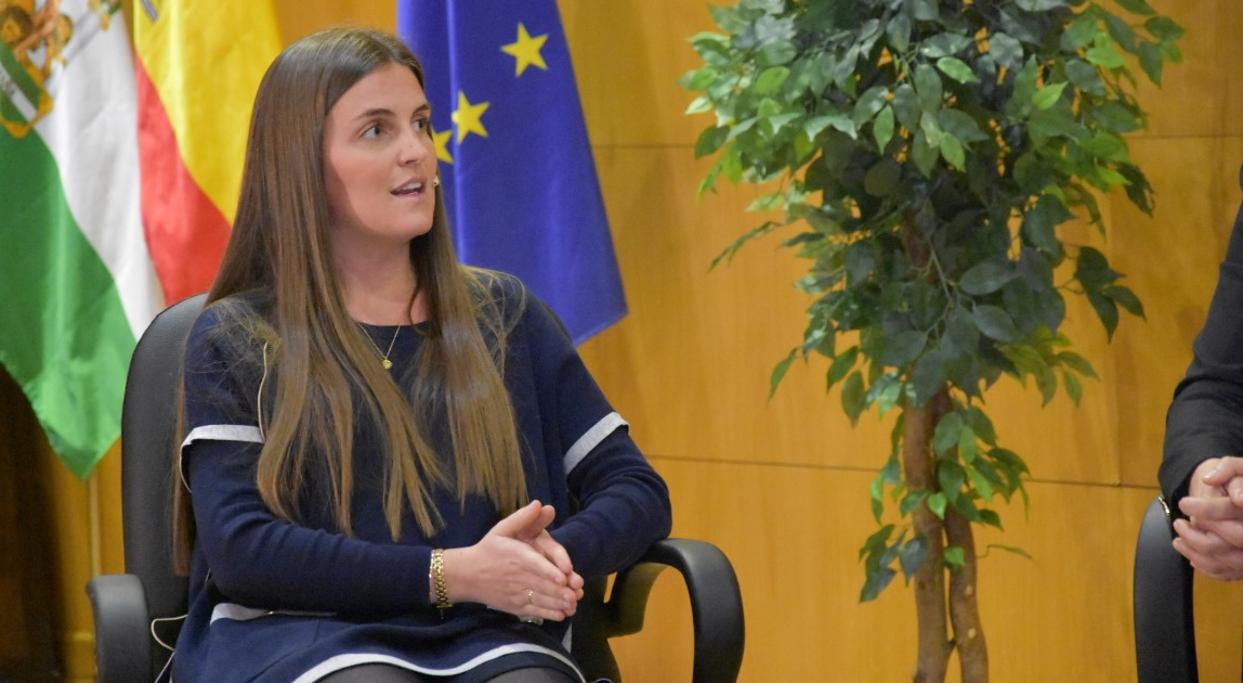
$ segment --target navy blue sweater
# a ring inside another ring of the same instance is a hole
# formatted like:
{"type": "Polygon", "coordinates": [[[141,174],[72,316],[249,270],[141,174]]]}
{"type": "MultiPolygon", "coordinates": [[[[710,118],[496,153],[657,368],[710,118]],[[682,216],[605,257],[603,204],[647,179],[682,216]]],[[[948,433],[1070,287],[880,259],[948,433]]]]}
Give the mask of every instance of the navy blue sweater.
{"type": "MultiPolygon", "coordinates": [[[[254,466],[263,441],[255,418],[262,364],[259,345],[228,344],[216,308],[206,309],[188,338],[185,371],[186,439],[182,467],[192,498],[197,537],[192,562],[190,612],[178,642],[173,668],[176,681],[311,681],[350,665],[374,660],[469,682],[523,666],[553,666],[579,676],[567,653],[567,624],[527,625],[508,614],[479,605],[457,605],[443,617],[427,600],[430,549],[475,544],[502,516],[484,497],[472,496],[460,502],[452,491],[438,491],[434,501],[445,522],[442,532],[425,539],[407,509],[399,540],[393,542],[381,508],[382,459],[374,446],[371,426],[357,419],[353,458],[357,480],[352,500],[352,537],[339,533],[324,498],[312,486],[304,494],[295,524],[270,513],[256,490],[254,466]]],[[[588,579],[613,572],[635,561],[652,542],[669,534],[670,510],[667,488],[630,439],[625,422],[610,407],[551,311],[513,278],[504,277],[494,293],[517,321],[508,338],[504,379],[514,407],[529,495],[558,509],[549,533],[566,548],[577,572],[588,579]]],[[[423,339],[424,325],[400,327],[363,326],[375,341],[395,338],[393,378],[406,389],[418,381],[412,370],[423,339]]],[[[443,454],[449,447],[442,422],[431,426],[443,454]]]]}

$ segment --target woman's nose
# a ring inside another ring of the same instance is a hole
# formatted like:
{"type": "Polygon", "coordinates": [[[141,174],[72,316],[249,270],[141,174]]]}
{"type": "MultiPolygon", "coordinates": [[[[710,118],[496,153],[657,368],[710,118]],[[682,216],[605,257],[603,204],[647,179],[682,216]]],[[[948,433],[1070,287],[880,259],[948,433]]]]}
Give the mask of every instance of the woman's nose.
{"type": "Polygon", "coordinates": [[[423,132],[411,129],[406,132],[401,141],[399,153],[399,162],[403,165],[420,162],[427,154],[428,142],[425,140],[426,136],[423,132]]]}

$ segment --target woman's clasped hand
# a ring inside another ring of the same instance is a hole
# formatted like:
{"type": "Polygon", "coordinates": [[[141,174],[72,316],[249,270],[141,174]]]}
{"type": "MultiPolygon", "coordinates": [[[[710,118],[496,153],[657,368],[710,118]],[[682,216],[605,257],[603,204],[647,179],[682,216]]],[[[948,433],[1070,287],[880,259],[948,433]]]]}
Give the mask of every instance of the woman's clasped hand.
{"type": "Polygon", "coordinates": [[[583,578],[574,571],[568,552],[546,530],[555,518],[554,507],[534,501],[499,521],[478,543],[468,547],[445,550],[445,581],[451,602],[475,602],[519,616],[560,621],[573,616],[583,593],[583,578]]]}

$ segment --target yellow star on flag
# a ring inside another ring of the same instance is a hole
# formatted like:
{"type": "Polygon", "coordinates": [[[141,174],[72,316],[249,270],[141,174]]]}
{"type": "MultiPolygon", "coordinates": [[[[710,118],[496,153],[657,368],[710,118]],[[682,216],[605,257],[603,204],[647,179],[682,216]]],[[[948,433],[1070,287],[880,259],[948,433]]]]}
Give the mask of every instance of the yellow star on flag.
{"type": "Polygon", "coordinates": [[[451,164],[453,163],[453,159],[447,148],[448,141],[452,134],[451,130],[439,131],[433,131],[432,135],[436,151],[436,156],[438,160],[451,164]]]}
{"type": "Polygon", "coordinates": [[[490,102],[481,102],[473,105],[468,101],[463,91],[459,91],[458,104],[457,109],[451,113],[451,119],[457,127],[457,136],[456,140],[459,144],[468,134],[474,133],[486,138],[487,132],[482,123],[481,118],[484,113],[490,106],[490,102]]]}
{"type": "Polygon", "coordinates": [[[548,70],[540,51],[548,37],[547,34],[532,37],[527,31],[524,25],[519,22],[517,40],[513,43],[502,46],[501,51],[512,56],[516,59],[515,68],[515,77],[520,76],[528,66],[534,65],[543,70],[548,70]]]}

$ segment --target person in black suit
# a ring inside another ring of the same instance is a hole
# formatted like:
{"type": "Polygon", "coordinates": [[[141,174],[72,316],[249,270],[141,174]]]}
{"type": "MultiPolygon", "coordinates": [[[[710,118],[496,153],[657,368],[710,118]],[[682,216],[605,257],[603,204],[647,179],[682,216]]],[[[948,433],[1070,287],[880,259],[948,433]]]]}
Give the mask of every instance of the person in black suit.
{"type": "Polygon", "coordinates": [[[1172,544],[1199,572],[1219,580],[1243,580],[1243,205],[1235,221],[1226,256],[1205,324],[1193,345],[1193,359],[1184,379],[1178,385],[1168,411],[1163,461],[1158,475],[1165,499],[1185,516],[1174,521],[1176,537],[1172,544]]]}

